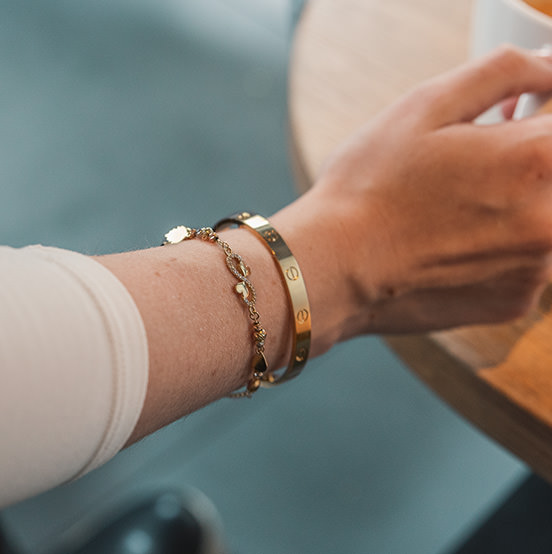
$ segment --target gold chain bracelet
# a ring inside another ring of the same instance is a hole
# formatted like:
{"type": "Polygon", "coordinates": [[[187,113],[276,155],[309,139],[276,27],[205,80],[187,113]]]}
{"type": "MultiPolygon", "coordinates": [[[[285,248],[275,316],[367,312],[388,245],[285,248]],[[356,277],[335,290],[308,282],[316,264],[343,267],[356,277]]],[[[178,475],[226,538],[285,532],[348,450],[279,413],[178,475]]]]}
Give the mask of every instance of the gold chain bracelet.
{"type": "Polygon", "coordinates": [[[298,263],[284,240],[268,220],[259,214],[247,212],[241,212],[219,221],[215,226],[216,231],[230,225],[244,226],[260,238],[275,260],[288,297],[291,314],[291,324],[294,331],[292,338],[292,349],[287,368],[282,372],[266,374],[261,381],[261,386],[267,387],[283,383],[299,375],[306,364],[309,355],[311,338],[311,312],[305,283],[298,263]]]}
{"type": "Polygon", "coordinates": [[[262,382],[268,379],[268,365],[264,353],[267,333],[260,323],[260,316],[256,308],[256,292],[254,286],[248,278],[250,271],[241,256],[233,252],[228,244],[220,238],[212,228],[208,227],[197,229],[182,226],[178,226],[166,233],[163,245],[177,244],[184,241],[196,238],[216,244],[221,247],[226,257],[226,263],[229,270],[239,281],[234,288],[243,300],[248,310],[248,314],[252,323],[254,344],[254,355],[251,362],[252,373],[243,391],[231,393],[230,398],[236,398],[251,397],[259,388],[262,382]]]}

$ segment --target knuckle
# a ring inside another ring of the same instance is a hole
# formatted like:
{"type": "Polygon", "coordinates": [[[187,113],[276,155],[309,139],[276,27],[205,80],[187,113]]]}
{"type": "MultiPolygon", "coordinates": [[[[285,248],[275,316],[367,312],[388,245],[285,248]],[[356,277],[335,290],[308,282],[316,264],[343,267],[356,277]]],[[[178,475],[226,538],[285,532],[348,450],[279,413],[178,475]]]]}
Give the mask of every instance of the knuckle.
{"type": "Polygon", "coordinates": [[[510,44],[503,44],[494,50],[490,57],[490,66],[496,70],[507,73],[508,74],[517,72],[528,64],[527,54],[521,49],[510,44]]]}
{"type": "Polygon", "coordinates": [[[426,82],[416,86],[405,99],[405,109],[412,113],[425,108],[425,106],[432,105],[436,97],[435,88],[430,83],[426,82]]]}
{"type": "Polygon", "coordinates": [[[442,93],[441,88],[436,80],[430,80],[417,86],[414,92],[414,94],[418,101],[431,104],[434,100],[441,97],[442,93]]]}
{"type": "Polygon", "coordinates": [[[423,82],[414,87],[408,97],[409,101],[412,105],[409,107],[412,109],[420,110],[424,113],[433,113],[448,97],[449,90],[442,78],[438,77],[434,77],[423,82]]]}

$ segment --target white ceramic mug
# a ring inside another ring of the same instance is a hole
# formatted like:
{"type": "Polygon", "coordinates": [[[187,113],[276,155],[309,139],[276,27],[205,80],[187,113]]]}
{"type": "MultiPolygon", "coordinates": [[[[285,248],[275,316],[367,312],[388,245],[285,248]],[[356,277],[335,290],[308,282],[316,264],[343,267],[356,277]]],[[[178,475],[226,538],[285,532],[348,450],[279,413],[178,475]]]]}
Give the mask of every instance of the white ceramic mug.
{"type": "Polygon", "coordinates": [[[546,44],[552,43],[552,18],[532,7],[522,0],[476,0],[474,8],[472,27],[471,53],[473,57],[479,56],[504,43],[510,43],[524,48],[535,49],[540,48],[546,44]]]}

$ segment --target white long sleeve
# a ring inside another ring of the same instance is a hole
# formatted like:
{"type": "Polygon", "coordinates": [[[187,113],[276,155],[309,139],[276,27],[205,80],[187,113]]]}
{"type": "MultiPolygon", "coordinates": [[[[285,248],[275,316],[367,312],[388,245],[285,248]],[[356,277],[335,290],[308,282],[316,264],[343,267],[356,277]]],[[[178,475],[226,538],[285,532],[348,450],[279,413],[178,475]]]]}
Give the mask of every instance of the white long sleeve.
{"type": "Polygon", "coordinates": [[[64,250],[36,246],[22,249],[0,247],[0,506],[4,506],[73,479],[106,462],[122,448],[134,428],[143,405],[147,385],[148,367],[147,341],[142,320],[133,300],[123,285],[105,268],[91,258],[64,250]]]}

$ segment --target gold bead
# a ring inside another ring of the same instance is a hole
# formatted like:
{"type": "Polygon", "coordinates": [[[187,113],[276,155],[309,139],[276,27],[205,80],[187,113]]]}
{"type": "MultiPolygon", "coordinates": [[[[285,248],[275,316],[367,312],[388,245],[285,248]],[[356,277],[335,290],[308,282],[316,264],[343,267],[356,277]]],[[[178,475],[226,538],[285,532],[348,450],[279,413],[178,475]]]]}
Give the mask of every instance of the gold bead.
{"type": "Polygon", "coordinates": [[[266,338],[267,334],[265,330],[261,328],[260,330],[254,332],[254,338],[259,341],[264,341],[266,338]]]}
{"type": "Polygon", "coordinates": [[[255,392],[260,388],[261,384],[261,380],[257,378],[253,378],[248,382],[247,387],[247,392],[251,394],[255,392]]]}

